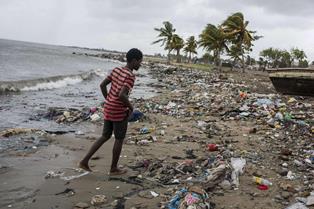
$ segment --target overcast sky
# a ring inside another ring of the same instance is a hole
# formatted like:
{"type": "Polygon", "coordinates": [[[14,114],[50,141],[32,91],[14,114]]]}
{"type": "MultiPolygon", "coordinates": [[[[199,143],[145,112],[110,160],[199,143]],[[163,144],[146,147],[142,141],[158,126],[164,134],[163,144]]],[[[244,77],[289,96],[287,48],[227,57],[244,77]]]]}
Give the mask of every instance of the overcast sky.
{"type": "Polygon", "coordinates": [[[256,58],[261,50],[270,47],[289,50],[294,46],[305,51],[310,61],[314,61],[314,0],[190,0],[0,0],[0,38],[54,44],[84,46],[89,47],[125,51],[133,47],[141,49],[145,54],[164,53],[163,49],[158,45],[150,45],[156,38],[157,32],[152,29],[156,27],[161,27],[163,21],[169,21],[176,27],[176,32],[185,39],[193,34],[196,38],[208,23],[219,24],[226,19],[228,15],[237,12],[242,12],[246,20],[250,22],[248,28],[252,30],[256,30],[258,35],[265,37],[255,42],[252,55],[256,58]]]}

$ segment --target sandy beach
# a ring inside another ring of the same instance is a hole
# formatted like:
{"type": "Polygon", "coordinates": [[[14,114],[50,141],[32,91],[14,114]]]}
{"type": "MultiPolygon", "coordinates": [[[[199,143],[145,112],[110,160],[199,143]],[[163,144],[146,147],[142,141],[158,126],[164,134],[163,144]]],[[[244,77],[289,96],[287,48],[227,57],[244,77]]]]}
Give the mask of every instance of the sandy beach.
{"type": "Polygon", "coordinates": [[[79,134],[70,133],[59,135],[45,133],[44,138],[49,142],[48,146],[40,146],[30,152],[12,150],[2,154],[0,164],[0,208],[64,209],[77,208],[165,208],[177,191],[194,186],[206,190],[211,208],[224,209],[230,208],[247,209],[284,208],[297,202],[296,198],[308,198],[313,190],[314,181],[313,158],[313,116],[314,99],[309,97],[285,96],[276,93],[266,73],[253,71],[244,74],[227,70],[223,73],[201,71],[179,67],[146,63],[152,77],[156,78],[159,82],[151,85],[159,94],[151,99],[133,99],[134,107],[144,113],[145,117],[136,122],[130,123],[119,163],[129,170],[126,175],[109,177],[108,173],[111,161],[111,153],[113,138],[101,147],[89,164],[94,172],[67,181],[61,177],[77,176],[85,172],[76,170],[78,163],[101,132],[102,128],[101,121],[95,122],[85,121],[80,124],[90,131],[79,134]],[[232,184],[231,173],[235,170],[231,165],[231,158],[247,160],[239,177],[239,185],[232,184]],[[265,178],[273,184],[263,191],[253,180],[253,176],[265,178]],[[274,116],[280,111],[294,116],[292,121],[285,122],[274,116]],[[98,205],[92,205],[91,201],[95,195],[105,195],[107,199],[98,205]],[[208,175],[221,165],[225,165],[223,171],[209,180],[208,175]],[[50,170],[55,174],[59,171],[64,175],[46,175],[50,170]],[[210,149],[208,144],[214,144],[219,148],[210,149]],[[274,117],[273,125],[268,121],[274,117]],[[200,178],[206,176],[205,180],[200,178]]]}

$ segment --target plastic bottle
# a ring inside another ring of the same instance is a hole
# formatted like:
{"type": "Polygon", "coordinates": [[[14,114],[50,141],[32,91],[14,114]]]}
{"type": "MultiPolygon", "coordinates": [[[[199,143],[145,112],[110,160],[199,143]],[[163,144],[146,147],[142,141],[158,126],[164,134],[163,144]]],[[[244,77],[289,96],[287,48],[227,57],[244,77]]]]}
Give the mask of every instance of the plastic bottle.
{"type": "Polygon", "coordinates": [[[271,182],[265,179],[259,177],[253,176],[253,181],[258,184],[263,185],[271,186],[273,184],[271,182]]]}

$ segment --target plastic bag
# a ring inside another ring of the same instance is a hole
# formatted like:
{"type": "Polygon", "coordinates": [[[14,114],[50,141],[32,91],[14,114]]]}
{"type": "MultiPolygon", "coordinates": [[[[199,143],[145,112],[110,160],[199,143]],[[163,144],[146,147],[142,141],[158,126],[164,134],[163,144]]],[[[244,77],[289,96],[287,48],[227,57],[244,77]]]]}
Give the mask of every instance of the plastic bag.
{"type": "Polygon", "coordinates": [[[243,171],[245,164],[246,166],[246,160],[242,158],[231,158],[231,165],[233,169],[231,176],[232,180],[232,184],[236,186],[237,188],[239,185],[239,175],[243,174],[244,170],[243,171]]]}

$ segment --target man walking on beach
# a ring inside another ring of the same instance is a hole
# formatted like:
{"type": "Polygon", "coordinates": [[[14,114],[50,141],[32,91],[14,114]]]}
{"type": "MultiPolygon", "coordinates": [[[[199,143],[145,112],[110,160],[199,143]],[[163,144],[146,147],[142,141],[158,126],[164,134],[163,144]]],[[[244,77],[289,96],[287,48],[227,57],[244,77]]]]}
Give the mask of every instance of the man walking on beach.
{"type": "Polygon", "coordinates": [[[133,113],[133,107],[128,98],[131,91],[134,85],[135,77],[132,70],[137,70],[140,68],[143,56],[142,52],[135,48],[128,50],[126,55],[127,61],[127,65],[124,67],[118,67],[113,70],[110,74],[100,85],[102,93],[105,98],[104,111],[104,123],[102,136],[94,143],[86,155],[83,159],[79,164],[79,167],[90,172],[91,170],[89,167],[88,163],[93,154],[107,141],[111,138],[113,131],[115,138],[115,140],[112,152],[112,161],[110,170],[109,175],[120,175],[126,173],[126,170],[120,169],[118,167],[118,163],[123,143],[127,131],[128,121],[128,117],[133,113]],[[107,85],[111,83],[109,94],[108,95],[107,89],[107,85]]]}

